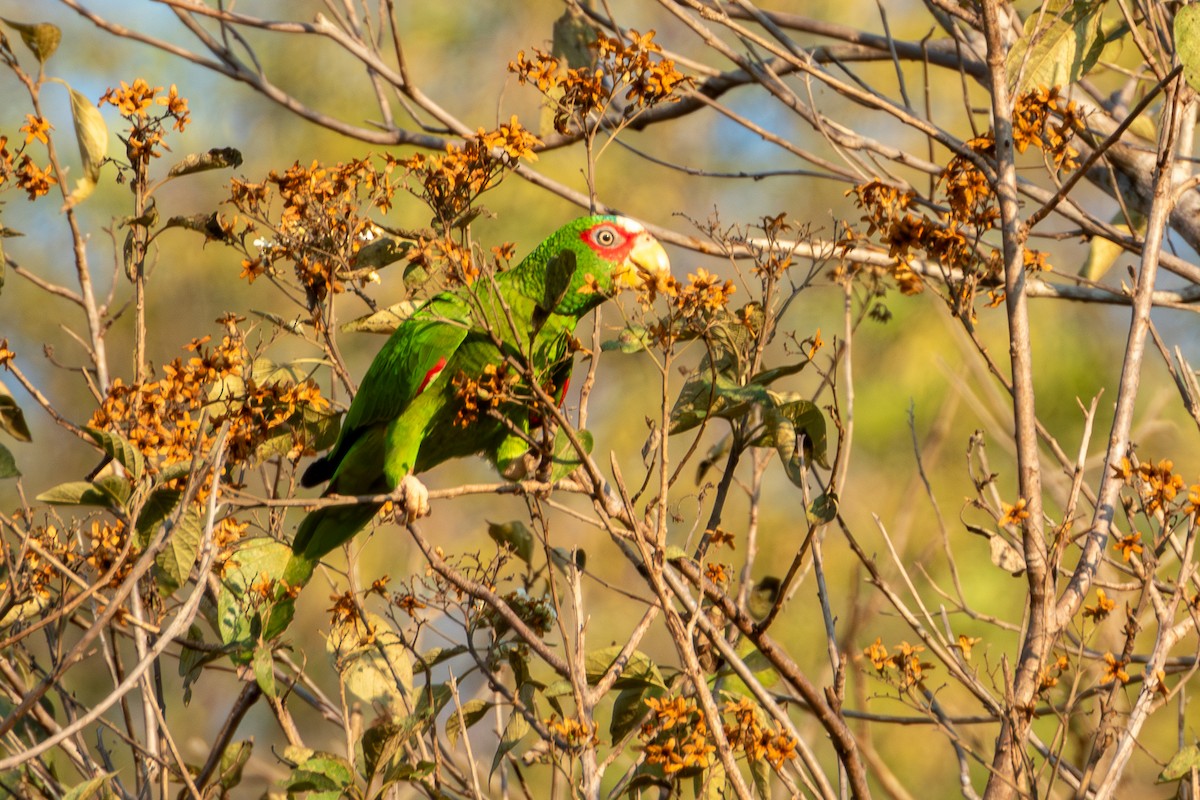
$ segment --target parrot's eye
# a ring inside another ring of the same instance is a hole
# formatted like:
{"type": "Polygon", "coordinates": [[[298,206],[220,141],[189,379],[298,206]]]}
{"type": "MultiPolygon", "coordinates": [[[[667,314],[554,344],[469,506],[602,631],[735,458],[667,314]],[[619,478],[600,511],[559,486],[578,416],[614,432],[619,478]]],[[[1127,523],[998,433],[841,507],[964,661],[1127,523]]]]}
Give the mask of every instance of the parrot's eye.
{"type": "Polygon", "coordinates": [[[594,237],[595,242],[601,246],[606,248],[615,245],[618,239],[618,234],[613,228],[605,226],[600,228],[595,232],[594,237]]]}

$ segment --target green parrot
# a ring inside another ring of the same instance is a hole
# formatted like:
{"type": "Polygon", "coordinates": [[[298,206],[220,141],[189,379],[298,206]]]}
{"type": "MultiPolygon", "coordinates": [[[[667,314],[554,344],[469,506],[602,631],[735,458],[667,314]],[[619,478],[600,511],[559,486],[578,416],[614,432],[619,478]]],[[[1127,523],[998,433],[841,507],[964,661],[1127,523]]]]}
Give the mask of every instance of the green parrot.
{"type": "MultiPolygon", "coordinates": [[[[518,480],[529,474],[531,450],[540,420],[530,401],[529,382],[519,365],[527,365],[539,386],[561,403],[572,370],[572,336],[579,319],[624,287],[634,287],[669,274],[669,261],[663,248],[637,221],[617,216],[587,216],[571,222],[546,239],[516,267],[463,288],[435,295],[401,323],[372,362],[343,420],[339,438],[331,450],[307,468],[300,483],[307,488],[328,481],[327,495],[386,494],[403,486],[405,510],[411,518],[428,512],[427,493],[415,476],[448,459],[482,453],[507,479],[518,480]]],[[[382,506],[375,503],[317,508],[302,521],[295,535],[286,579],[292,586],[306,582],[316,562],[364,528],[382,506]]]]}

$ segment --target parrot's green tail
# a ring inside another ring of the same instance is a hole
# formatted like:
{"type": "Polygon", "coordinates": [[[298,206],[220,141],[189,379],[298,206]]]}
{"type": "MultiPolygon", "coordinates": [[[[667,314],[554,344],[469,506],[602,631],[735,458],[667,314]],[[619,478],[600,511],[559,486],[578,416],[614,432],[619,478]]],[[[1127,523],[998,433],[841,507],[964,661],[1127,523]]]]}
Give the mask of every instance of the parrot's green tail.
{"type": "Polygon", "coordinates": [[[307,515],[298,528],[292,544],[293,556],[289,564],[286,577],[290,585],[297,586],[306,583],[319,559],[350,539],[370,522],[383,505],[374,503],[363,503],[351,505],[330,506],[317,509],[307,515]]]}

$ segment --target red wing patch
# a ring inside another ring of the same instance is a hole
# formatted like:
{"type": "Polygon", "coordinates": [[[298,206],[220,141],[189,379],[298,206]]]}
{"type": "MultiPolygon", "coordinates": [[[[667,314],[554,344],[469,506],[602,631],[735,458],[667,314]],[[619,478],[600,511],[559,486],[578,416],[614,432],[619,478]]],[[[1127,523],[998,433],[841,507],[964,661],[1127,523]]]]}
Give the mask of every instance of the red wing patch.
{"type": "Polygon", "coordinates": [[[420,395],[431,381],[440,373],[445,366],[447,361],[445,357],[441,357],[437,362],[425,375],[415,395],[420,395]]]}

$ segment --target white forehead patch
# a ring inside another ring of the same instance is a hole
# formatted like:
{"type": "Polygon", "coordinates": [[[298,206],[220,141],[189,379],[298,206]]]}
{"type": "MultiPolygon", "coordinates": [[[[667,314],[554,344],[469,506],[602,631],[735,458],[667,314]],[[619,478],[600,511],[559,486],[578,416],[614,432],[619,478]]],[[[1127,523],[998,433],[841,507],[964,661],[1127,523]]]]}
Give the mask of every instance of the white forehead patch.
{"type": "Polygon", "coordinates": [[[637,221],[626,217],[617,217],[617,221],[627,232],[636,234],[646,231],[643,225],[637,221]]]}

